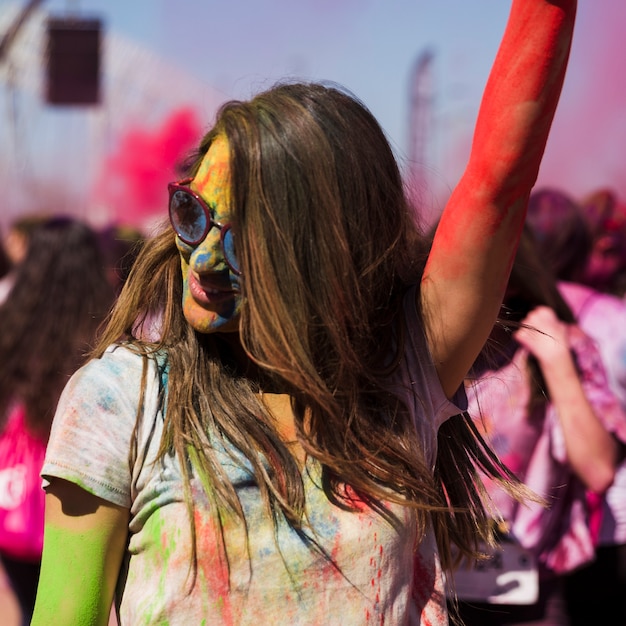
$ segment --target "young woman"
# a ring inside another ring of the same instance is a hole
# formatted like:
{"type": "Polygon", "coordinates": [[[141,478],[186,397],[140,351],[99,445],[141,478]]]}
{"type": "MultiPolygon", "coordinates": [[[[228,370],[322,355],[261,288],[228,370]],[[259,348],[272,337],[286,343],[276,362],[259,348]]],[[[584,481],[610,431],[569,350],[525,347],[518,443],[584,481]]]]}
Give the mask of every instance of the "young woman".
{"type": "Polygon", "coordinates": [[[407,202],[397,164],[380,127],[362,104],[341,90],[314,84],[282,84],[250,100],[226,104],[202,143],[187,180],[169,186],[172,227],[144,245],[94,359],[67,385],[43,471],[47,484],[47,516],[44,565],[33,623],[104,624],[116,590],[121,623],[445,624],[448,620],[440,565],[449,566],[451,543],[473,555],[479,529],[487,533],[474,474],[474,458],[500,473],[459,413],[466,407],[462,385],[497,316],[524,215],[561,88],[573,27],[576,1],[516,0],[482,105],[470,162],[448,205],[424,268],[424,243],[407,202]]]}

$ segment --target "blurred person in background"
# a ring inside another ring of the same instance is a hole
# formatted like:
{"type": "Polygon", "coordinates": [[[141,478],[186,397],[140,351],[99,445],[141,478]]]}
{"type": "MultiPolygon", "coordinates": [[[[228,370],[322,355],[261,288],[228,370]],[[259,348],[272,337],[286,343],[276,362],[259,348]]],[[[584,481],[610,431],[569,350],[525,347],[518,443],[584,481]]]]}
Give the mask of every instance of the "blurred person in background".
{"type": "Polygon", "coordinates": [[[0,281],[7,275],[10,270],[12,266],[10,259],[7,253],[3,242],[0,242],[0,281]]]}
{"type": "MultiPolygon", "coordinates": [[[[35,226],[46,219],[42,214],[21,216],[10,223],[0,245],[0,305],[5,301],[13,284],[15,269],[25,256],[29,237],[35,226]]],[[[20,611],[17,599],[2,565],[2,561],[0,558],[0,603],[2,618],[1,626],[13,626],[20,623],[20,611]]]]}
{"type": "MultiPolygon", "coordinates": [[[[626,441],[626,415],[609,387],[599,354],[593,342],[575,323],[574,315],[560,294],[552,276],[541,261],[530,230],[526,228],[523,233],[503,303],[501,316],[490,338],[489,351],[478,360],[467,383],[469,411],[486,439],[509,468],[534,492],[548,501],[548,509],[534,502],[518,503],[492,481],[486,484],[496,510],[495,522],[503,534],[504,560],[509,549],[527,564],[533,563],[533,582],[524,589],[525,598],[511,596],[506,585],[486,589],[485,597],[460,598],[459,613],[466,626],[518,625],[564,626],[569,624],[564,591],[565,574],[592,560],[594,553],[593,535],[588,525],[587,492],[602,494],[613,480],[620,448],[614,430],[626,441]]],[[[502,577],[514,575],[516,570],[498,572],[502,577]]],[[[462,572],[455,575],[460,585],[462,572]]],[[[477,579],[477,570],[468,574],[477,579]]]]}
{"type": "MultiPolygon", "coordinates": [[[[617,271],[622,253],[616,249],[620,236],[615,228],[606,228],[605,234],[599,235],[597,229],[591,230],[589,215],[595,216],[592,223],[610,225],[614,206],[613,196],[606,194],[597,194],[593,203],[587,201],[586,210],[563,190],[547,188],[533,192],[530,198],[527,220],[534,232],[542,255],[558,280],[559,291],[567,302],[582,330],[594,340],[601,355],[609,384],[622,406],[626,411],[626,302],[615,294],[602,292],[580,282],[589,278],[589,268],[593,267],[600,284],[605,287],[615,283],[612,272],[617,271]]],[[[613,483],[598,502],[594,493],[588,495],[594,513],[591,520],[597,545],[594,561],[566,577],[566,593],[573,626],[600,624],[604,626],[624,626],[626,622],[626,464],[623,446],[620,451],[621,459],[613,483]]]]}
{"type": "MultiPolygon", "coordinates": [[[[0,310],[0,438],[7,437],[9,432],[21,434],[20,442],[31,447],[32,459],[40,458],[35,478],[39,487],[42,517],[37,522],[43,534],[43,505],[44,493],[38,476],[58,399],[69,377],[80,365],[94,342],[97,329],[112,305],[114,293],[104,271],[96,234],[92,228],[68,216],[44,219],[30,230],[24,258],[15,267],[13,286],[0,310]]],[[[29,623],[34,604],[41,560],[41,548],[35,545],[23,547],[4,545],[0,559],[21,607],[24,624],[29,623]]],[[[9,493],[0,493],[2,503],[15,509],[10,495],[24,492],[24,484],[30,477],[17,478],[13,467],[0,467],[4,479],[0,484],[9,493]]],[[[4,521],[11,519],[8,511],[4,521]]]]}
{"type": "MultiPolygon", "coordinates": [[[[1,616],[0,623],[3,626],[12,626],[19,623],[18,610],[17,603],[3,568],[0,560],[0,600],[1,616]]],[[[7,255],[2,241],[0,244],[0,297],[4,299],[2,293],[5,282],[3,279],[8,273],[12,266],[8,255],[7,255]]],[[[6,281],[7,287],[6,291],[8,292],[9,281],[6,281]]]]}
{"type": "Polygon", "coordinates": [[[0,274],[0,303],[4,302],[12,286],[14,278],[14,270],[24,258],[27,249],[30,236],[35,227],[40,224],[48,218],[42,215],[34,214],[20,217],[11,222],[7,232],[3,239],[3,254],[7,259],[2,261],[8,264],[5,271],[0,274]]]}
{"type": "Polygon", "coordinates": [[[129,225],[117,224],[111,224],[98,231],[99,241],[108,277],[117,296],[119,294],[128,277],[131,269],[144,241],[144,235],[140,230],[129,225]]]}
{"type": "Polygon", "coordinates": [[[623,297],[626,292],[626,205],[620,202],[615,192],[610,189],[600,189],[588,195],[581,202],[582,210],[592,237],[591,249],[587,258],[587,262],[581,279],[584,283],[597,290],[623,297]]]}
{"type": "Polygon", "coordinates": [[[9,229],[4,241],[5,248],[12,264],[16,265],[20,263],[26,255],[31,235],[36,228],[51,217],[44,214],[35,213],[25,215],[15,219],[10,225],[9,229]]]}

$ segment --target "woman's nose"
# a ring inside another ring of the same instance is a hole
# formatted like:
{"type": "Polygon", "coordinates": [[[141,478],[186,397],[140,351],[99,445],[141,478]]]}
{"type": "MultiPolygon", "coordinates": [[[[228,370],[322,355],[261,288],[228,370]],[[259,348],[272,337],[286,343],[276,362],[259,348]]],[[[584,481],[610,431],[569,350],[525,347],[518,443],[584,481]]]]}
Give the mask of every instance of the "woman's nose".
{"type": "Polygon", "coordinates": [[[221,246],[220,232],[218,228],[213,227],[202,242],[197,245],[191,254],[189,263],[192,269],[199,274],[203,273],[223,271],[229,269],[224,259],[221,246]]]}

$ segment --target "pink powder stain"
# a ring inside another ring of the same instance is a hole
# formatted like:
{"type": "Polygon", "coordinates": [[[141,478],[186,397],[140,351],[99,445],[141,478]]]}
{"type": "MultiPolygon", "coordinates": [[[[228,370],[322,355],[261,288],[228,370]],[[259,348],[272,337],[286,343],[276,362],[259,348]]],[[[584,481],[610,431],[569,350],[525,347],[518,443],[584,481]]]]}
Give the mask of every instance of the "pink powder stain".
{"type": "Polygon", "coordinates": [[[354,489],[351,485],[346,484],[344,487],[344,498],[347,504],[355,509],[360,512],[368,511],[368,506],[354,489]]]}
{"type": "Polygon", "coordinates": [[[436,583],[433,569],[429,568],[422,560],[419,554],[414,555],[414,572],[413,595],[417,603],[417,606],[423,609],[431,598],[436,583]]]}
{"type": "Polygon", "coordinates": [[[205,512],[196,509],[194,513],[194,521],[196,529],[198,555],[203,555],[198,560],[199,571],[197,584],[207,584],[210,589],[207,595],[215,603],[220,603],[221,617],[224,624],[236,624],[237,620],[230,602],[229,585],[229,573],[226,558],[221,547],[221,538],[210,516],[205,512]]]}
{"type": "Polygon", "coordinates": [[[378,556],[378,558],[374,557],[372,565],[378,568],[372,581],[372,586],[376,589],[375,604],[377,607],[380,603],[382,569],[380,566],[383,555],[383,548],[382,544],[378,544],[377,534],[375,532],[374,537],[374,548],[375,552],[378,556]]]}
{"type": "Polygon", "coordinates": [[[114,220],[122,220],[128,224],[141,227],[145,221],[156,216],[165,218],[167,214],[167,183],[179,177],[176,167],[179,163],[198,142],[202,133],[202,128],[195,111],[190,108],[182,108],[172,112],[158,128],[150,129],[139,126],[128,128],[125,134],[121,136],[114,151],[105,159],[90,194],[94,205],[106,206],[114,220]]]}
{"type": "MultiPolygon", "coordinates": [[[[316,582],[318,586],[324,585],[326,581],[334,579],[341,581],[343,580],[343,574],[336,569],[331,563],[327,563],[316,582]]],[[[336,533],[330,553],[331,558],[334,563],[341,563],[342,559],[342,549],[345,541],[341,529],[336,533]]],[[[366,513],[355,513],[361,522],[365,527],[364,516],[370,512],[368,508],[366,513]]],[[[376,567],[376,558],[372,556],[369,562],[372,567],[376,567]]],[[[376,534],[374,539],[376,542],[376,534]]]]}

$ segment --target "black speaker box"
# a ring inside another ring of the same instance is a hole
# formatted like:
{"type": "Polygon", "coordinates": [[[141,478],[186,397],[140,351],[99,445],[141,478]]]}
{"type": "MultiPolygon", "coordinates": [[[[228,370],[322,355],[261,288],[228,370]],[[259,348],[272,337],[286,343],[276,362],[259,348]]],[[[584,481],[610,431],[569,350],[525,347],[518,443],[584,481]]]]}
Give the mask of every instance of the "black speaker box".
{"type": "Polygon", "coordinates": [[[97,19],[71,19],[49,18],[47,22],[47,65],[45,97],[47,103],[57,105],[91,105],[100,103],[101,93],[101,21],[97,19]]]}

